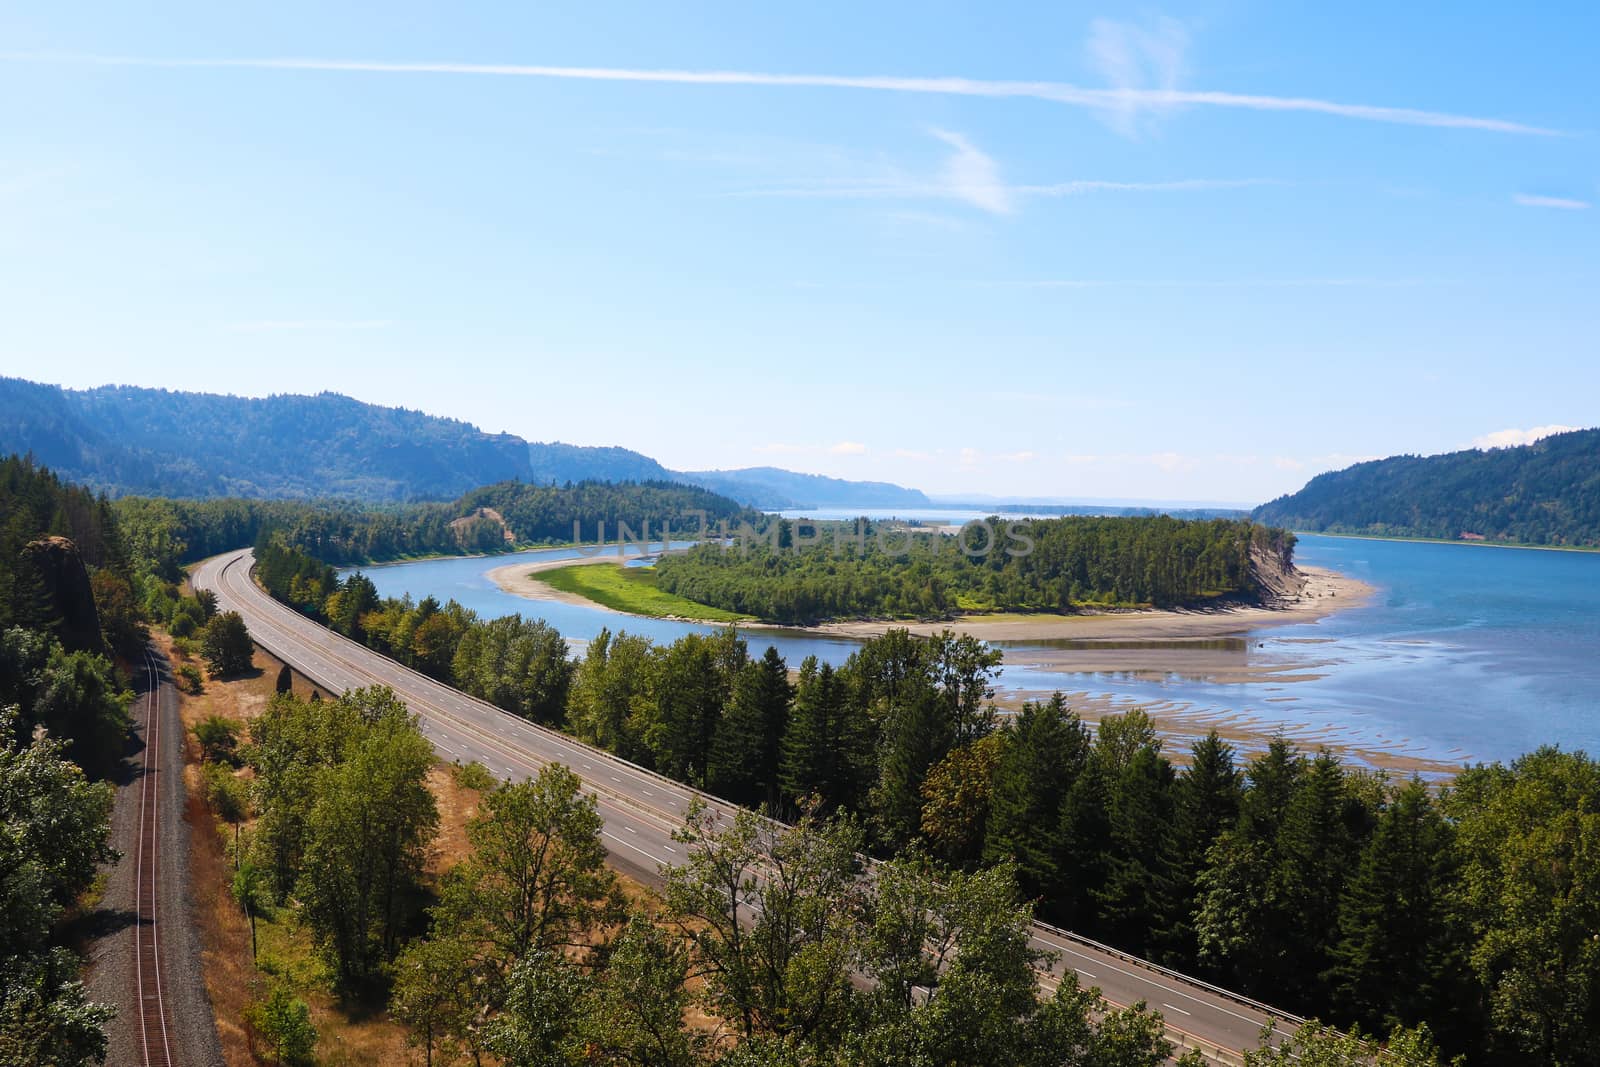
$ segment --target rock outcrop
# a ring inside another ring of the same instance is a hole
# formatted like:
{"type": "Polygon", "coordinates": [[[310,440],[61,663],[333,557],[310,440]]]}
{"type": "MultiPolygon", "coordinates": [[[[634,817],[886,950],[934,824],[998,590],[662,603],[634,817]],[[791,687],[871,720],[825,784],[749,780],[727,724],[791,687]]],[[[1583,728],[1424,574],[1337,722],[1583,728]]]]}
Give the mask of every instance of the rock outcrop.
{"type": "Polygon", "coordinates": [[[62,536],[52,536],[29,542],[21,552],[22,565],[34,568],[43,589],[45,605],[53,624],[55,634],[65,648],[74,651],[106,652],[99,619],[86,567],[74,542],[62,536]]]}

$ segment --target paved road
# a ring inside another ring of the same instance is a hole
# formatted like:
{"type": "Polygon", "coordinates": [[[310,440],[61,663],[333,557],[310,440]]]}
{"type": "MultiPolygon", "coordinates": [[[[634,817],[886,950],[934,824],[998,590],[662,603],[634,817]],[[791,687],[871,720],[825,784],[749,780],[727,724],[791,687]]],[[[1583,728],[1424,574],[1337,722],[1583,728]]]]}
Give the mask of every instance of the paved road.
{"type": "Polygon", "coordinates": [[[156,1067],[182,1067],[223,1063],[212,1010],[202,977],[200,936],[188,882],[190,875],[182,754],[184,735],[168,664],[152,647],[139,665],[137,698],[130,709],[134,730],[114,777],[117,789],[112,815],[112,842],[122,855],[106,872],[105,890],[91,921],[89,990],[93,1000],[115,1005],[119,1011],[107,1027],[109,1063],[156,1067]]]}
{"type": "MultiPolygon", "coordinates": [[[[251,553],[246,549],[205,560],[193,573],[193,585],[216,592],[223,609],[241,612],[254,640],[333,693],[373,684],[389,685],[421,719],[423,732],[446,759],[480,762],[500,777],[523,780],[551,761],[563,763],[579,775],[596,796],[605,824],[603,833],[614,864],[649,882],[659,882],[659,869],[682,861],[682,847],[670,838],[694,797],[700,795],[721,819],[730,818],[734,808],[556,732],[534,725],[412,670],[307,619],[268,596],[250,579],[251,553]]],[[[1255,1047],[1269,1009],[1062,931],[1036,926],[1035,947],[1057,954],[1056,971],[1075,970],[1083,984],[1097,986],[1112,1004],[1126,1005],[1141,1001],[1164,1014],[1172,1039],[1184,1048],[1198,1047],[1225,1062],[1238,1062],[1238,1050],[1255,1047]]]]}

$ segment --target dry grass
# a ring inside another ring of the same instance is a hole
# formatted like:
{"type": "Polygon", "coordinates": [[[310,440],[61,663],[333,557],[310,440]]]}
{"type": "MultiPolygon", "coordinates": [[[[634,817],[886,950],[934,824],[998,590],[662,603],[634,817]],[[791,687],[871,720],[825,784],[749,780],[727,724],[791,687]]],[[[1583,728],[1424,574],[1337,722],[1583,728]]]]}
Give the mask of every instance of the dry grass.
{"type": "MultiPolygon", "coordinates": [[[[249,923],[230,892],[233,873],[232,836],[227,827],[220,826],[205,802],[199,749],[190,733],[185,744],[185,778],[189,794],[186,809],[191,838],[192,888],[202,929],[202,959],[205,981],[215,1014],[225,1062],[230,1067],[251,1067],[271,1060],[252,1051],[251,1036],[243,1020],[246,1008],[265,991],[270,977],[252,961],[249,923]]],[[[308,1003],[318,1035],[318,1063],[330,1065],[421,1062],[405,1044],[405,1029],[382,1014],[359,1014],[333,996],[307,936],[287,915],[277,922],[257,921],[259,960],[287,974],[298,995],[308,1003]]],[[[180,693],[180,711],[186,730],[211,714],[246,722],[260,715],[270,701],[282,662],[257,648],[254,674],[224,681],[208,679],[202,694],[180,693]]],[[[449,825],[446,810],[467,810],[459,798],[440,798],[442,826],[449,825]]],[[[174,664],[188,663],[163,633],[156,638],[174,664]]],[[[314,687],[296,673],[291,690],[302,698],[309,697],[314,687]]],[[[449,773],[430,774],[430,787],[439,779],[450,784],[449,773]]]]}
{"type": "MultiPolygon", "coordinates": [[[[232,829],[219,823],[205,801],[201,754],[190,730],[211,714],[246,723],[262,714],[272,697],[282,662],[258,647],[252,674],[224,681],[208,679],[201,695],[180,692],[180,714],[185,727],[186,820],[190,827],[192,886],[201,928],[204,978],[215,1014],[225,1062],[229,1067],[255,1067],[271,1060],[252,1051],[251,1035],[243,1021],[246,1008],[265,992],[271,976],[252,961],[250,925],[230,892],[234,863],[232,829]]],[[[421,1051],[407,1046],[405,1028],[384,1014],[344,1003],[335,997],[306,932],[286,913],[275,921],[257,921],[258,958],[265,967],[286,976],[297,995],[308,1003],[318,1035],[317,1062],[327,1065],[422,1063],[421,1051]]],[[[426,781],[440,812],[438,833],[430,849],[426,875],[435,882],[471,852],[465,827],[477,812],[483,792],[459,785],[452,764],[441,762],[431,767],[426,781]]],[[[620,888],[631,907],[653,910],[653,895],[643,885],[619,873],[620,888]]],[[[163,632],[154,637],[175,666],[196,661],[184,657],[163,632]]],[[[296,672],[291,685],[295,695],[308,699],[314,687],[296,672]]],[[[710,1029],[715,1024],[694,1011],[691,1024],[710,1029]]]]}

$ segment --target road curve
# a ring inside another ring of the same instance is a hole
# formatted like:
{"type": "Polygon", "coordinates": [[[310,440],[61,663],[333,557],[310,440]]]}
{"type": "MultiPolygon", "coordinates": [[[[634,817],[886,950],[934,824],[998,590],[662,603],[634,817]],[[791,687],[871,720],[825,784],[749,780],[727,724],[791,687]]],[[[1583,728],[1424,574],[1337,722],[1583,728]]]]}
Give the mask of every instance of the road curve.
{"type": "MultiPolygon", "coordinates": [[[[251,579],[252,552],[241,550],[208,559],[194,568],[192,585],[215,592],[222,610],[239,611],[255,641],[336,696],[348,689],[377,684],[390,686],[420,718],[423,732],[445,759],[480,762],[500,778],[524,780],[552,761],[566,764],[595,794],[605,825],[603,832],[613,863],[648,882],[659,882],[659,867],[675,865],[684,858],[672,835],[694,797],[700,797],[721,820],[729,819],[736,808],[552,730],[532,724],[428,677],[321,626],[271,598],[251,579]]],[[[1034,947],[1056,954],[1055,972],[1075,971],[1085,986],[1097,986],[1112,1004],[1128,1005],[1141,1001],[1163,1014],[1171,1039],[1182,1048],[1199,1048],[1218,1062],[1239,1063],[1241,1050],[1255,1048],[1267,1019],[1294,1020],[1290,1015],[1047,925],[1035,924],[1034,947]]]]}

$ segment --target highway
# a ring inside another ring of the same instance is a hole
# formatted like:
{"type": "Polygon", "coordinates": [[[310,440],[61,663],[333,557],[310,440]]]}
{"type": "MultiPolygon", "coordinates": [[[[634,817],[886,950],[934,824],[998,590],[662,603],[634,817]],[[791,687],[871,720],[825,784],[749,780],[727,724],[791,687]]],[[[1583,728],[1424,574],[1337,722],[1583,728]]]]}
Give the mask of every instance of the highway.
{"type": "MultiPolygon", "coordinates": [[[[478,761],[499,777],[521,780],[553,761],[565,764],[593,791],[605,822],[604,837],[614,865],[646,882],[660,884],[660,869],[681,863],[683,846],[671,839],[693,798],[699,796],[720,821],[729,819],[736,808],[559,733],[528,722],[430,678],[319,625],[271,598],[251,579],[252,553],[242,550],[205,560],[193,570],[192,585],[215,592],[221,609],[240,612],[254,641],[336,696],[352,688],[379,684],[391,687],[420,718],[423,732],[446,760],[478,761]]],[[[1255,1048],[1268,1017],[1297,1022],[1292,1016],[1052,927],[1036,924],[1034,947],[1056,954],[1055,972],[1074,970],[1084,986],[1097,986],[1109,1002],[1120,1006],[1142,1001],[1164,1015],[1170,1039],[1184,1049],[1199,1048],[1218,1063],[1240,1063],[1240,1049],[1255,1048]]]]}

